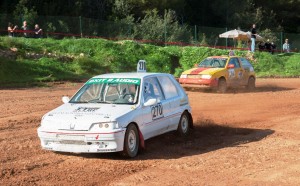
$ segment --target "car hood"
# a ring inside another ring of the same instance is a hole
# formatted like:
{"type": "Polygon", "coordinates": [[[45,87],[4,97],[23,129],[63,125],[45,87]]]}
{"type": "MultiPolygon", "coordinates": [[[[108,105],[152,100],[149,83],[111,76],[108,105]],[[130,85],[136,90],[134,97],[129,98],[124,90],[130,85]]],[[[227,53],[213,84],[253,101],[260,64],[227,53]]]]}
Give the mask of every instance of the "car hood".
{"type": "Polygon", "coordinates": [[[200,74],[207,74],[212,75],[225,69],[223,68],[193,68],[191,69],[190,69],[186,71],[185,71],[181,74],[191,74],[195,75],[200,74]]]}
{"type": "Polygon", "coordinates": [[[125,105],[103,104],[76,104],[66,103],[55,109],[49,112],[43,117],[42,122],[42,127],[49,128],[59,130],[89,130],[93,123],[105,122],[116,121],[117,118],[129,112],[136,107],[133,105],[125,105]]]}

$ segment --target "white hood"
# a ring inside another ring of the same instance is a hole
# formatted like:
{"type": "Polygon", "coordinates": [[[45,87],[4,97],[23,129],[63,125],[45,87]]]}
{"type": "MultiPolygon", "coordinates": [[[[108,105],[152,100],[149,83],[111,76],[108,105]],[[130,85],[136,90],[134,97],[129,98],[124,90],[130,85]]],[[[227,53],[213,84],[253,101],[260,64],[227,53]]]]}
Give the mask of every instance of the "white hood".
{"type": "Polygon", "coordinates": [[[54,130],[81,130],[86,131],[90,129],[93,123],[105,122],[116,121],[116,118],[125,114],[131,111],[134,105],[125,105],[103,104],[76,104],[66,103],[55,109],[51,111],[45,115],[42,121],[42,126],[46,128],[50,128],[54,130]]]}

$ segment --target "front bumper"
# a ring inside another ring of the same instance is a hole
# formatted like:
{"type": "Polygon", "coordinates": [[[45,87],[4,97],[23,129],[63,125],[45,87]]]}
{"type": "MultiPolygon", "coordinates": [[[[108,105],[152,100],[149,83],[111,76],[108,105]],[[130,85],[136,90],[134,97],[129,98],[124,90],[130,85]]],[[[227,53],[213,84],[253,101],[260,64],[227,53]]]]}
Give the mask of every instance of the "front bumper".
{"type": "Polygon", "coordinates": [[[193,78],[179,78],[179,83],[182,84],[190,84],[199,85],[203,85],[211,87],[216,87],[218,84],[218,79],[209,79],[193,78]]]}
{"type": "Polygon", "coordinates": [[[45,131],[40,128],[38,130],[38,135],[40,139],[42,148],[48,150],[63,152],[82,153],[97,153],[112,152],[123,151],[124,138],[126,129],[120,129],[113,131],[105,133],[95,133],[72,131],[60,132],[62,131],[45,131]]]}

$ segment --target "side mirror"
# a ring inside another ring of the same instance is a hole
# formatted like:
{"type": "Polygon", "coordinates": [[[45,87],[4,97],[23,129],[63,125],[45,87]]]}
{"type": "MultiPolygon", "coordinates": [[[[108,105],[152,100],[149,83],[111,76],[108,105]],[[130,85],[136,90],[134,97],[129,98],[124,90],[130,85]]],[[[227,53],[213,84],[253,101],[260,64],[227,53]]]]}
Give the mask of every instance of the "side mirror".
{"type": "Polygon", "coordinates": [[[231,69],[235,67],[234,64],[228,64],[227,67],[229,69],[231,69]]]}
{"type": "Polygon", "coordinates": [[[63,96],[62,99],[63,104],[64,103],[68,103],[70,100],[71,99],[67,96],[63,96]]]}
{"type": "Polygon", "coordinates": [[[149,106],[153,105],[157,103],[157,100],[154,98],[150,98],[152,99],[148,99],[144,104],[144,106],[149,106]]]}

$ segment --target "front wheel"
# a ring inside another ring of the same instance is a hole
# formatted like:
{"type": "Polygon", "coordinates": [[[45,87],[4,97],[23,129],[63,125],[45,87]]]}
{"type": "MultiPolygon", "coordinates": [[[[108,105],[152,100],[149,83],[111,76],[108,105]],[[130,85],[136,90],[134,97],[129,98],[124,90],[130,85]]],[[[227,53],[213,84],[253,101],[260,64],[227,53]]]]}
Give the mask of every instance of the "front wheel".
{"type": "Polygon", "coordinates": [[[218,86],[218,91],[222,93],[225,93],[227,90],[227,84],[225,79],[224,78],[220,78],[222,79],[219,79],[218,86]]]}
{"type": "Polygon", "coordinates": [[[181,116],[178,126],[177,131],[179,134],[179,135],[183,136],[187,136],[189,134],[191,125],[188,113],[185,111],[181,116]]]}
{"type": "Polygon", "coordinates": [[[139,138],[138,131],[137,127],[133,124],[130,124],[127,128],[125,135],[124,143],[124,147],[122,152],[121,154],[125,157],[132,158],[136,156],[138,152],[139,148],[139,138]]]}

